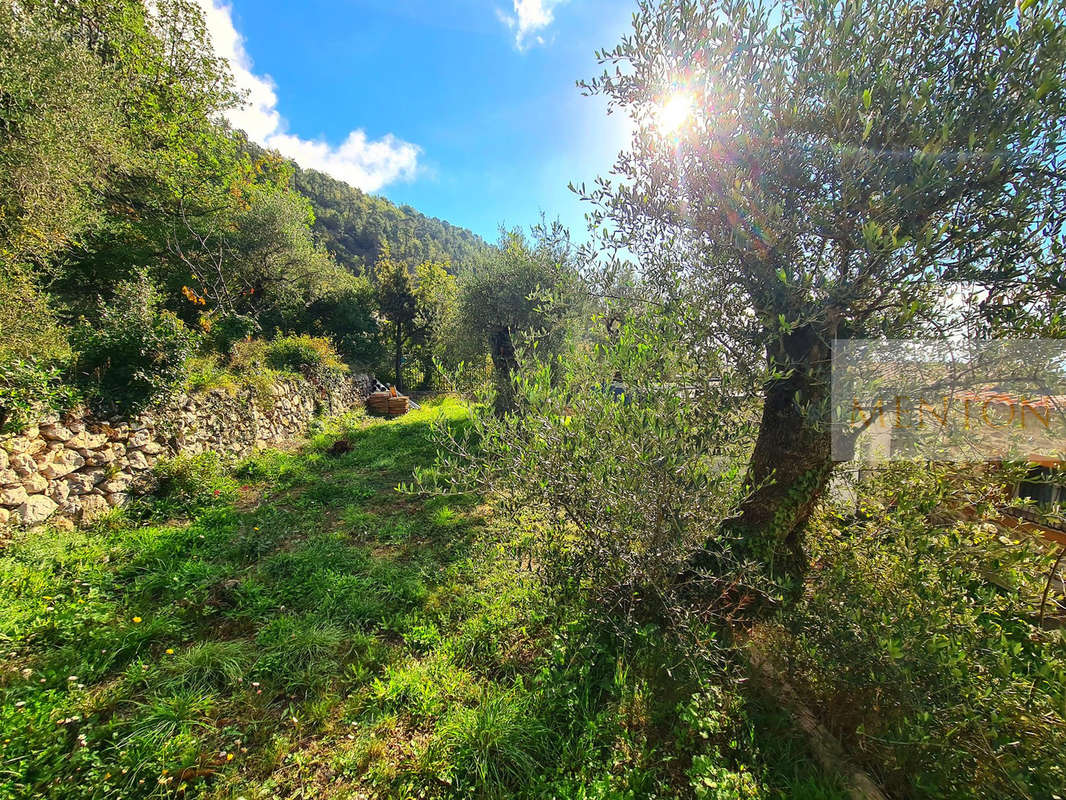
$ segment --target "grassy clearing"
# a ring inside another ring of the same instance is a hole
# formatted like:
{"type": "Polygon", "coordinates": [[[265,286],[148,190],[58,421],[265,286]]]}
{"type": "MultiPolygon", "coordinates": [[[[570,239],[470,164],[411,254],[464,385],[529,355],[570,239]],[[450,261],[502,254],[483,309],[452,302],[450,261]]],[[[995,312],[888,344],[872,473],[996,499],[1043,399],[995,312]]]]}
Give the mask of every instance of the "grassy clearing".
{"type": "Polygon", "coordinates": [[[759,698],[687,677],[654,629],[639,630],[624,646],[578,609],[551,603],[531,573],[517,569],[507,543],[519,533],[498,530],[482,498],[420,500],[396,493],[395,486],[435,454],[428,436],[431,420],[441,414],[461,426],[464,408],[448,400],[392,422],[353,417],[327,422],[298,454],[266,450],[227,475],[208,457],[169,468],[160,497],[144,513],[113,517],[88,530],[39,532],[14,540],[0,556],[0,637],[4,653],[0,695],[0,797],[363,797],[367,796],[829,798],[842,796],[834,782],[820,775],[786,721],[759,698]],[[326,451],[341,434],[352,439],[353,451],[335,458],[326,451]]]}

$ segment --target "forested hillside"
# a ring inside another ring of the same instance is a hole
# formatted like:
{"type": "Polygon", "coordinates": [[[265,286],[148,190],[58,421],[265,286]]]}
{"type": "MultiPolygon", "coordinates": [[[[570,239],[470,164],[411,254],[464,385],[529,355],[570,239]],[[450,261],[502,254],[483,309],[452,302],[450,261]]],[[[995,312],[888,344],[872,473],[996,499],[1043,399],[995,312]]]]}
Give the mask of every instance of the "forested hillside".
{"type": "Polygon", "coordinates": [[[311,200],[315,213],[314,231],[317,241],[333,254],[338,263],[355,273],[360,273],[373,264],[381,252],[382,242],[389,242],[393,256],[413,266],[424,261],[446,261],[453,265],[465,263],[473,256],[484,253],[490,248],[481,238],[472,232],[436,218],[428,217],[409,206],[396,206],[387,199],[371,195],[320,172],[294,166],[292,186],[311,200]]]}

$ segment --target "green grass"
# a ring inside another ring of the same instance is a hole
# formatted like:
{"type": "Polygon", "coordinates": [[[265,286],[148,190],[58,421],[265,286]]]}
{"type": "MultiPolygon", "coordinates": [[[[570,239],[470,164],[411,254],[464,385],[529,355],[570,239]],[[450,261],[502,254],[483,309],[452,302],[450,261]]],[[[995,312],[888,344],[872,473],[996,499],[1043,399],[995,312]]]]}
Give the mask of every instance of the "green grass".
{"type": "Polygon", "coordinates": [[[83,531],[39,531],[18,537],[0,556],[0,798],[295,797],[841,797],[840,789],[819,773],[785,720],[753,699],[730,693],[716,699],[729,716],[690,699],[700,686],[681,676],[653,630],[624,647],[578,609],[551,603],[531,573],[519,570],[499,544],[520,533],[500,529],[479,497],[420,500],[394,490],[419,465],[433,461],[430,423],[442,413],[452,425],[463,425],[464,407],[446,400],[392,422],[352,417],[325,422],[300,452],[263,451],[227,475],[210,459],[169,465],[162,497],[83,531]],[[352,439],[353,451],[334,458],[327,449],[342,434],[352,439]]]}

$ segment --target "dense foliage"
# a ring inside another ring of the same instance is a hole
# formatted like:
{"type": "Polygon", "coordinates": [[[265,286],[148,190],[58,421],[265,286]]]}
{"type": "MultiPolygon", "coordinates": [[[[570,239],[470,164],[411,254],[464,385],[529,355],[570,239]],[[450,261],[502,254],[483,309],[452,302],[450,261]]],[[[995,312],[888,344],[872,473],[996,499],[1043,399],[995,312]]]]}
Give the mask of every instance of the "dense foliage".
{"type": "Polygon", "coordinates": [[[434,382],[433,358],[444,354],[443,327],[454,303],[454,270],[493,249],[471,233],[364,193],[262,150],[220,123],[224,112],[238,101],[226,63],[214,55],[199,7],[189,0],[145,4],[137,0],[108,0],[98,3],[4,3],[0,13],[0,190],[0,414],[7,429],[20,426],[37,412],[77,402],[76,385],[99,411],[131,410],[165,397],[180,381],[186,357],[196,350],[189,386],[226,382],[216,372],[230,368],[234,347],[245,339],[294,333],[327,338],[347,361],[401,383],[404,377],[386,344],[390,295],[370,271],[392,242],[398,267],[419,298],[410,311],[419,318],[407,337],[421,348],[411,361],[421,386],[434,382]]]}
{"type": "Polygon", "coordinates": [[[438,219],[425,216],[409,206],[396,206],[386,199],[370,195],[317,171],[295,167],[291,184],[310,200],[315,210],[314,230],[317,240],[347,269],[358,275],[372,267],[381,255],[383,244],[390,244],[392,256],[413,267],[422,262],[447,262],[457,266],[487,253],[491,247],[475,234],[438,219]]]}
{"type": "Polygon", "coordinates": [[[136,278],[118,283],[115,299],[102,304],[93,323],[82,320],[72,332],[72,343],[77,354],[72,368],[77,381],[92,406],[99,411],[129,413],[141,410],[179,384],[184,374],[185,363],[193,348],[194,336],[173,313],[162,309],[159,296],[145,273],[141,273],[136,278]]]}
{"type": "Polygon", "coordinates": [[[631,147],[616,162],[615,175],[585,193],[598,207],[591,221],[613,247],[624,245],[640,256],[648,298],[690,301],[691,347],[729,347],[737,367],[754,371],[752,389],[763,394],[763,416],[749,468],[750,495],[733,523],[757,557],[798,586],[805,568],[803,527],[830,480],[829,377],[832,342],[839,338],[936,336],[1061,330],[1065,174],[1061,170],[1062,134],[1066,127],[1066,6],[1061,1],[1016,3],[993,0],[912,3],[900,8],[877,0],[670,0],[640,3],[631,35],[599,55],[605,73],[584,85],[636,125],[631,147]],[[664,128],[662,110],[671,103],[686,115],[675,131],[664,128]]]}

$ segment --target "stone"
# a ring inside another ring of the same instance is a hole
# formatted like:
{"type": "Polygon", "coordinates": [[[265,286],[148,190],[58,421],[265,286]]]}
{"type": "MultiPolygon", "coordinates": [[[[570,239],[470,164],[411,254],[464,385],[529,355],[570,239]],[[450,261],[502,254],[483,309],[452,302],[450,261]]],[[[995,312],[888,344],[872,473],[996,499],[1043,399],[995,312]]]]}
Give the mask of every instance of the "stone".
{"type": "Polygon", "coordinates": [[[61,480],[57,480],[50,483],[48,487],[45,491],[45,494],[56,502],[61,505],[67,501],[70,495],[70,485],[65,481],[61,480]]]}
{"type": "Polygon", "coordinates": [[[140,450],[147,455],[157,455],[163,452],[165,448],[162,445],[155,441],[150,441],[140,447],[140,450]]]}
{"type": "Polygon", "coordinates": [[[95,485],[95,483],[92,476],[78,472],[70,474],[61,480],[68,488],[68,492],[73,495],[85,494],[91,491],[95,485]]]}
{"type": "Polygon", "coordinates": [[[18,509],[17,513],[23,525],[30,526],[39,524],[45,521],[58,507],[54,501],[44,495],[39,494],[28,498],[18,509]]]}
{"type": "Polygon", "coordinates": [[[75,435],[82,433],[85,429],[85,426],[82,420],[71,419],[66,422],[66,427],[75,435]]]}
{"type": "Polygon", "coordinates": [[[53,441],[66,442],[75,436],[68,427],[58,422],[40,426],[40,433],[42,437],[48,440],[53,441]]]}
{"type": "Polygon", "coordinates": [[[151,432],[147,429],[140,429],[130,434],[127,441],[127,445],[130,449],[143,447],[151,441],[151,432]]]}
{"type": "Polygon", "coordinates": [[[54,453],[50,460],[40,466],[40,474],[51,481],[64,476],[80,468],[86,464],[85,459],[78,453],[72,450],[66,449],[54,453]]]}
{"type": "Polygon", "coordinates": [[[16,436],[5,440],[2,444],[5,451],[11,455],[15,455],[28,452],[32,443],[27,437],[21,436],[16,436]]]}
{"type": "Polygon", "coordinates": [[[10,486],[21,485],[22,481],[21,477],[14,470],[8,469],[0,469],[0,486],[10,486]]]}
{"type": "Polygon", "coordinates": [[[92,491],[96,484],[102,481],[106,478],[106,472],[100,468],[91,468],[74,473],[68,476],[65,480],[69,488],[69,493],[77,495],[87,494],[92,491]]]}
{"type": "Polygon", "coordinates": [[[33,473],[37,472],[37,463],[33,456],[28,453],[20,453],[11,456],[10,461],[11,468],[23,478],[33,473]]]}
{"type": "Polygon", "coordinates": [[[9,465],[9,459],[8,454],[6,450],[0,447],[0,469],[7,469],[9,465]]]}
{"type": "Polygon", "coordinates": [[[109,494],[112,493],[124,492],[129,487],[133,480],[133,476],[127,473],[119,472],[99,484],[99,488],[104,492],[109,494]]]}
{"type": "Polygon", "coordinates": [[[19,486],[7,488],[0,490],[0,505],[11,507],[19,506],[27,501],[28,494],[23,486],[19,486]]]}
{"type": "Polygon", "coordinates": [[[129,453],[126,458],[127,463],[130,468],[140,471],[149,469],[150,464],[142,451],[134,451],[129,453]]]}
{"type": "Polygon", "coordinates": [[[70,439],[67,444],[70,448],[79,450],[95,450],[106,444],[108,440],[106,434],[95,434],[83,431],[70,439]]]}
{"type": "Polygon", "coordinates": [[[0,526],[7,525],[11,518],[11,513],[7,508],[0,507],[0,526]]]}
{"type": "Polygon", "coordinates": [[[83,523],[88,523],[99,517],[110,510],[110,506],[106,498],[100,495],[93,494],[82,497],[78,502],[79,516],[79,520],[83,523]]]}
{"type": "Polygon", "coordinates": [[[113,492],[105,495],[105,499],[111,507],[122,505],[127,500],[127,494],[123,492],[113,492]]]}
{"type": "Polygon", "coordinates": [[[92,466],[104,466],[113,463],[117,456],[113,446],[109,445],[96,450],[89,450],[82,453],[86,463],[92,466]]]}
{"type": "Polygon", "coordinates": [[[49,482],[40,473],[33,473],[24,479],[23,486],[29,494],[37,494],[43,492],[48,488],[49,482]]]}

